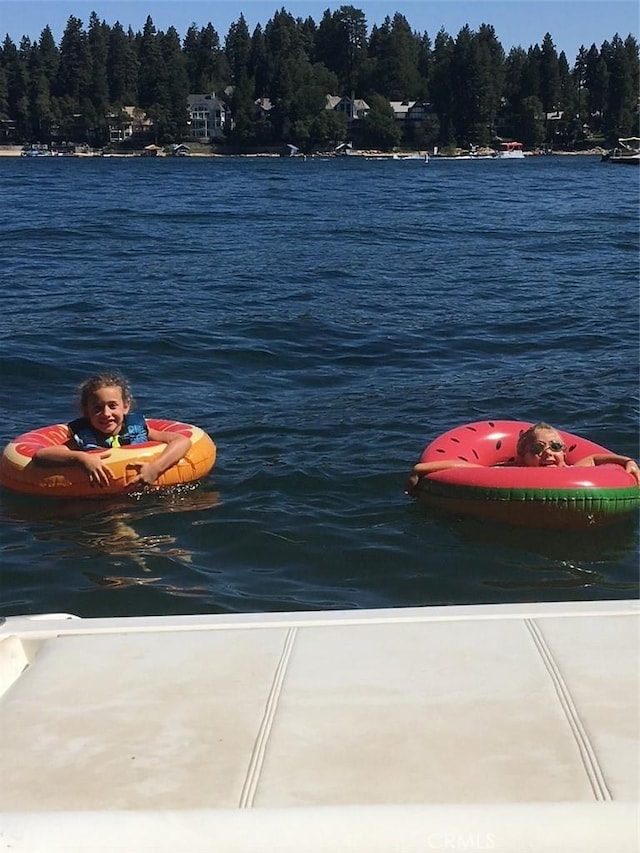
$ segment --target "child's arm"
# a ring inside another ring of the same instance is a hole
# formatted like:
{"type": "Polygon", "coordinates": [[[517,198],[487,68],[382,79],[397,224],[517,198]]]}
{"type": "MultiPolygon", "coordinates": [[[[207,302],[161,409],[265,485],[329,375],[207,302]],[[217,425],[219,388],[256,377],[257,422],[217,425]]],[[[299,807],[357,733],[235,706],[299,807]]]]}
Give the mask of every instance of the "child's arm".
{"type": "Polygon", "coordinates": [[[438,460],[438,461],[418,463],[414,466],[409,476],[407,483],[406,490],[409,495],[413,495],[420,478],[421,477],[431,473],[456,467],[482,467],[475,463],[467,462],[460,460],[438,460]]]}
{"type": "Polygon", "coordinates": [[[157,430],[149,428],[148,432],[149,440],[165,443],[167,446],[159,457],[150,462],[138,464],[138,475],[129,483],[129,487],[140,485],[151,485],[167,470],[182,458],[187,453],[191,446],[191,439],[179,433],[157,430]]]}
{"type": "Polygon", "coordinates": [[[98,454],[76,449],[72,442],[62,445],[58,445],[41,448],[34,453],[33,460],[37,463],[48,465],[56,465],[67,466],[78,465],[84,468],[92,485],[107,486],[113,479],[113,475],[109,468],[104,465],[102,461],[110,456],[110,451],[98,454]]]}
{"type": "Polygon", "coordinates": [[[617,464],[621,466],[638,481],[640,487],[640,469],[637,463],[632,458],[615,454],[595,454],[586,457],[574,463],[575,467],[590,467],[605,464],[617,464]]]}

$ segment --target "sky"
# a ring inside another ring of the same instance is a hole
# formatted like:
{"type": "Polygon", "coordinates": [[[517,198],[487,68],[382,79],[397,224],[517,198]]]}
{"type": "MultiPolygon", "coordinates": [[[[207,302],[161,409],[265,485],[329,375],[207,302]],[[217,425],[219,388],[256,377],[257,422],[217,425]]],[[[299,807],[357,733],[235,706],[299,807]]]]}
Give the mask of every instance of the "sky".
{"type": "Polygon", "coordinates": [[[258,23],[263,27],[282,7],[295,17],[312,18],[319,24],[325,10],[335,11],[343,5],[351,5],[364,13],[369,30],[397,12],[402,13],[414,31],[428,33],[432,40],[441,28],[454,38],[466,23],[475,31],[484,23],[492,25],[503,48],[508,52],[513,46],[526,48],[542,42],[546,33],[550,34],[558,53],[564,51],[571,66],[581,45],[599,47],[618,33],[623,39],[630,34],[640,41],[640,4],[635,0],[485,0],[409,0],[374,0],[331,2],[320,0],[273,0],[269,2],[262,0],[0,0],[0,40],[8,35],[16,45],[24,35],[35,41],[48,24],[58,45],[68,19],[72,14],[87,26],[92,10],[110,26],[118,21],[127,29],[142,30],[148,14],[159,31],[174,26],[182,38],[192,23],[200,27],[212,24],[223,42],[231,24],[237,21],[242,13],[251,33],[258,23]]]}

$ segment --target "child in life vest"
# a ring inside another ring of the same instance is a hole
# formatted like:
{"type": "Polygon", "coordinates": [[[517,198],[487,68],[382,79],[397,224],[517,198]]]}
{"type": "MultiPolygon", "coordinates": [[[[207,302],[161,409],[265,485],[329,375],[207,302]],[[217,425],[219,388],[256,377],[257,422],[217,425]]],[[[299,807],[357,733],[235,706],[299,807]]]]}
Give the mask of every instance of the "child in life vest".
{"type": "Polygon", "coordinates": [[[149,462],[137,463],[138,472],[128,487],[151,485],[168,469],[182,458],[191,447],[191,440],[182,434],[151,429],[142,416],[131,411],[134,402],[129,382],[120,373],[104,373],[87,378],[80,387],[80,404],[84,416],[68,424],[71,437],[67,444],[41,448],[34,455],[34,461],[59,465],[79,465],[84,468],[91,484],[100,488],[109,485],[114,476],[106,464],[111,448],[157,440],[167,445],[161,455],[149,462]],[[100,454],[87,452],[105,447],[105,452],[100,454]]]}

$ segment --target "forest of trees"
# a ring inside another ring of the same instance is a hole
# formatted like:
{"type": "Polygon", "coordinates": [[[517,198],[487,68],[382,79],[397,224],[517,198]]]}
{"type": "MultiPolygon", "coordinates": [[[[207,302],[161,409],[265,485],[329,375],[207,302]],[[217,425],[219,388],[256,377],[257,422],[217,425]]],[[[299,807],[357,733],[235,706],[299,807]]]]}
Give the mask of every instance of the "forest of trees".
{"type": "Polygon", "coordinates": [[[565,54],[557,52],[550,34],[538,45],[504,51],[491,25],[482,24],[476,32],[465,25],[454,38],[441,29],[434,37],[414,32],[404,16],[397,13],[369,31],[364,13],[351,5],[325,12],[320,22],[294,17],[283,9],[251,33],[242,14],[222,39],[212,24],[190,27],[182,40],[174,26],[160,32],[149,16],[141,33],[108,24],[92,12],[88,25],[71,15],[58,45],[47,26],[35,42],[24,36],[17,46],[7,35],[0,49],[0,142],[46,142],[66,140],[102,148],[108,141],[108,118],[127,104],[142,108],[155,124],[155,140],[163,145],[186,139],[188,93],[214,93],[228,102],[234,122],[224,141],[231,151],[259,150],[289,142],[308,152],[354,136],[354,144],[373,148],[490,145],[500,138],[516,138],[531,147],[550,143],[554,148],[576,148],[596,139],[607,145],[621,136],[640,136],[638,105],[640,66],[637,39],[615,35],[600,46],[582,46],[571,67],[565,54]],[[324,108],[327,93],[366,99],[370,114],[348,128],[344,116],[324,108]],[[419,100],[431,105],[423,122],[414,123],[403,133],[389,106],[389,100],[419,100]],[[256,99],[268,98],[273,106],[266,115],[255,108],[256,99]]]}

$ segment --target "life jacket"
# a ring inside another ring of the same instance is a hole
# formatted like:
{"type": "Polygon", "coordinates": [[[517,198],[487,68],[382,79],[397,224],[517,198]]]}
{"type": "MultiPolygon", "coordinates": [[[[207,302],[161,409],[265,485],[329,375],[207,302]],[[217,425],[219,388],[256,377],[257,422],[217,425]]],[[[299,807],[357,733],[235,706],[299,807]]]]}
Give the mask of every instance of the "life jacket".
{"type": "Polygon", "coordinates": [[[129,413],[125,416],[121,431],[115,436],[106,436],[96,431],[90,424],[87,418],[79,418],[69,423],[68,427],[78,448],[82,450],[88,450],[123,446],[133,444],[139,444],[148,441],[148,428],[143,416],[136,413],[129,413]]]}

